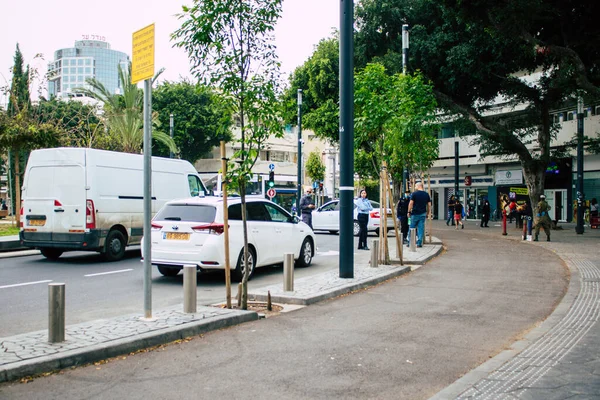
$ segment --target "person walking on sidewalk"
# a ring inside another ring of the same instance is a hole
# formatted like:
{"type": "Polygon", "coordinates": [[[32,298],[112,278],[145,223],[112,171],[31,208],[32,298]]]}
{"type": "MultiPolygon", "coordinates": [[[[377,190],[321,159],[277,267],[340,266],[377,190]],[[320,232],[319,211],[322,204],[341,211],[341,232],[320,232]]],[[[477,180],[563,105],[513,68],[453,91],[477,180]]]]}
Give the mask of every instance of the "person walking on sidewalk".
{"type": "Polygon", "coordinates": [[[312,221],[312,211],[316,208],[312,196],[312,187],[308,186],[306,188],[306,194],[301,198],[300,203],[300,208],[301,212],[302,222],[306,223],[313,230],[312,221]]]}
{"type": "Polygon", "coordinates": [[[460,201],[460,200],[457,199],[454,206],[454,215],[455,225],[456,225],[455,229],[458,230],[459,223],[461,225],[461,229],[464,229],[464,224],[462,220],[464,207],[463,206],[460,201]]]}
{"type": "Polygon", "coordinates": [[[536,207],[536,214],[537,220],[535,226],[535,234],[534,241],[538,241],[538,239],[540,228],[543,228],[545,233],[547,237],[547,241],[551,241],[550,236],[551,223],[552,223],[548,213],[551,208],[546,201],[545,195],[540,195],[540,200],[536,207]]]}
{"type": "Polygon", "coordinates": [[[409,243],[408,242],[407,238],[408,234],[408,216],[407,218],[408,211],[408,207],[410,199],[409,198],[410,193],[407,191],[400,199],[398,203],[396,212],[398,219],[400,223],[402,236],[403,240],[403,244],[409,243]]]}
{"type": "Polygon", "coordinates": [[[364,189],[360,191],[360,196],[355,203],[358,209],[359,236],[358,247],[359,250],[370,250],[367,244],[367,239],[369,215],[373,208],[370,202],[367,198],[367,193],[364,189]]]}
{"type": "Polygon", "coordinates": [[[448,217],[446,223],[447,227],[448,226],[451,221],[453,226],[454,224],[454,207],[456,200],[455,196],[451,195],[449,200],[447,204],[448,208],[448,217]]]}
{"type": "MultiPolygon", "coordinates": [[[[430,212],[431,203],[431,199],[428,193],[423,190],[423,183],[420,182],[415,185],[415,190],[411,196],[411,199],[409,203],[407,217],[411,218],[410,228],[417,228],[417,247],[422,247],[424,236],[425,221],[430,212]]],[[[406,245],[410,247],[410,244],[406,245]]]]}
{"type": "Polygon", "coordinates": [[[489,227],[488,225],[490,218],[491,211],[490,204],[488,200],[485,200],[483,205],[482,208],[482,217],[480,225],[480,227],[489,227]]]}

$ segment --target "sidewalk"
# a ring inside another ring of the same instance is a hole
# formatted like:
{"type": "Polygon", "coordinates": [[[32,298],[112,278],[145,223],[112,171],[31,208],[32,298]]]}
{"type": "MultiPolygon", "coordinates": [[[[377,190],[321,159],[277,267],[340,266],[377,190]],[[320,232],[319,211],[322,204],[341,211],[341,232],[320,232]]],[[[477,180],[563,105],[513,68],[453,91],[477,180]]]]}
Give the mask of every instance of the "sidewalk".
{"type": "MultiPolygon", "coordinates": [[[[564,261],[572,275],[567,293],[550,317],[506,350],[474,369],[434,396],[430,400],[453,399],[496,399],[513,398],[550,400],[555,399],[583,399],[600,398],[600,378],[597,373],[600,363],[600,326],[597,322],[600,316],[600,253],[598,249],[600,242],[600,231],[587,228],[582,236],[575,233],[575,224],[559,224],[564,229],[551,232],[551,242],[547,242],[545,234],[540,233],[539,242],[530,242],[531,245],[540,246],[552,251],[564,261]]],[[[502,236],[499,223],[492,223],[491,229],[479,228],[479,222],[469,220],[467,229],[478,230],[477,234],[500,237],[506,240],[522,241],[520,230],[515,229],[514,224],[507,226],[507,236],[502,236]]]]}
{"type": "MultiPolygon", "coordinates": [[[[0,339],[0,382],[15,380],[24,377],[101,360],[210,331],[258,319],[259,315],[252,311],[231,310],[204,306],[199,306],[196,314],[184,314],[182,305],[156,311],[152,321],[144,320],[139,314],[79,324],[66,327],[65,342],[50,344],[48,340],[48,332],[44,330],[0,339]]],[[[442,252],[442,243],[434,237],[431,244],[426,244],[412,253],[407,247],[403,247],[404,265],[381,266],[374,268],[369,267],[370,251],[355,252],[354,279],[340,279],[336,270],[295,280],[295,292],[283,292],[283,283],[256,290],[250,290],[249,299],[266,301],[267,291],[271,292],[273,303],[306,305],[376,284],[411,271],[442,252]]],[[[393,262],[396,250],[395,237],[389,237],[390,254],[393,262]]]]}

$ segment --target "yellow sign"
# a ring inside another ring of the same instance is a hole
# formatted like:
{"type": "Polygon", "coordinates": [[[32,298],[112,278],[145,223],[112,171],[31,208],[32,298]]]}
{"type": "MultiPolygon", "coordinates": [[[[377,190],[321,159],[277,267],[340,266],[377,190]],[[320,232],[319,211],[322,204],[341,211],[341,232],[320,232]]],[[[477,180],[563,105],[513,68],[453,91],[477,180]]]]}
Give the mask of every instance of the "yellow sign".
{"type": "Polygon", "coordinates": [[[131,81],[134,84],[143,80],[150,79],[154,76],[155,40],[155,25],[152,24],[133,33],[132,60],[132,70],[131,81]]]}
{"type": "Polygon", "coordinates": [[[528,189],[526,188],[515,187],[511,187],[509,191],[518,195],[528,195],[528,189]]]}

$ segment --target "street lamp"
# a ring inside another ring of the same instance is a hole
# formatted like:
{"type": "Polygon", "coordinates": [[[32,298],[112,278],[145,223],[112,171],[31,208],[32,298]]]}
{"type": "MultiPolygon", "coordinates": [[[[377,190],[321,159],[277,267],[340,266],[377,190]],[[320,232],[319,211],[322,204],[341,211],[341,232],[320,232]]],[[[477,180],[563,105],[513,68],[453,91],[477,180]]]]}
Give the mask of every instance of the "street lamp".
{"type": "Polygon", "coordinates": [[[409,41],[409,33],[408,28],[410,27],[406,24],[402,24],[402,56],[403,74],[407,73],[408,65],[408,61],[409,41]]]}
{"type": "MultiPolygon", "coordinates": [[[[172,112],[170,115],[170,136],[172,140],[174,136],[174,116],[172,112]]],[[[174,158],[174,154],[171,150],[170,153],[170,158],[174,158]]]]}
{"type": "Polygon", "coordinates": [[[583,99],[579,95],[577,103],[577,136],[578,140],[577,147],[577,224],[575,230],[577,234],[584,234],[584,211],[583,206],[584,202],[583,183],[584,166],[583,159],[583,137],[584,129],[583,124],[584,120],[583,109],[583,99]]]}
{"type": "Polygon", "coordinates": [[[458,193],[459,189],[459,140],[458,135],[459,134],[455,133],[454,152],[455,164],[454,193],[457,200],[459,197],[458,193]]]}

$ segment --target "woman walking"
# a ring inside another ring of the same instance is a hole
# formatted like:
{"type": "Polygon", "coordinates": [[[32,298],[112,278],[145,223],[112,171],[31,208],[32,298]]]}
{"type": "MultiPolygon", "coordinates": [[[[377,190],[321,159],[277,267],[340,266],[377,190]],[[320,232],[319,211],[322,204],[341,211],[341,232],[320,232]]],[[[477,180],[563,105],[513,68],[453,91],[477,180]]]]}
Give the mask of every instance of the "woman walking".
{"type": "Polygon", "coordinates": [[[464,223],[462,222],[463,206],[458,198],[456,201],[454,207],[454,218],[456,225],[455,229],[458,230],[458,225],[460,224],[461,225],[461,229],[464,229],[464,223]]]}
{"type": "Polygon", "coordinates": [[[360,196],[355,202],[358,209],[359,234],[358,249],[361,250],[369,250],[369,247],[367,245],[367,229],[369,218],[369,213],[373,208],[370,202],[367,198],[367,193],[364,189],[360,191],[360,196]]]}

